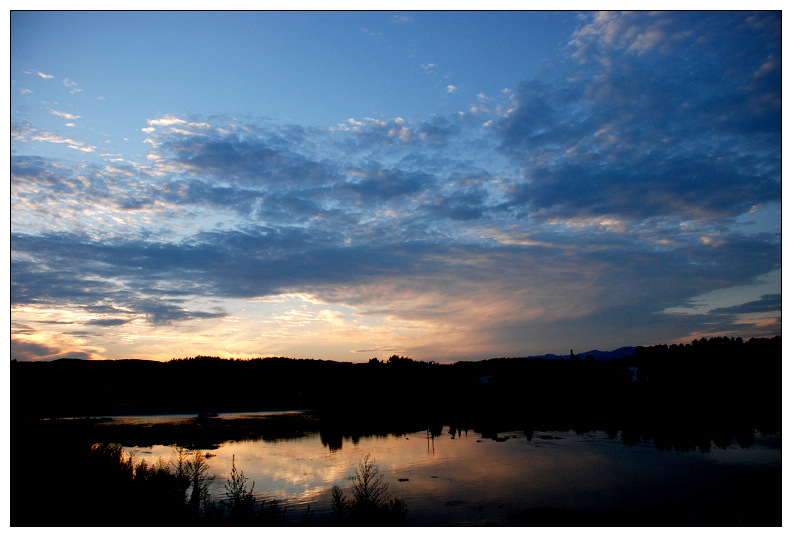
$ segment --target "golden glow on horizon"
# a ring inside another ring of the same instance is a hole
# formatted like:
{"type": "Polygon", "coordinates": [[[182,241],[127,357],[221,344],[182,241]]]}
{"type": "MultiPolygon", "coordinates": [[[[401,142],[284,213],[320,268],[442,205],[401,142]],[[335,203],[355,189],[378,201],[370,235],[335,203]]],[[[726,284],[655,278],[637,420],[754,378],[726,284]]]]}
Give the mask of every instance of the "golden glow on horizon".
{"type": "MultiPolygon", "coordinates": [[[[105,317],[71,309],[59,308],[17,307],[12,312],[16,328],[12,334],[15,339],[52,348],[53,352],[41,357],[47,359],[72,353],[90,353],[92,357],[113,359],[119,357],[165,361],[171,358],[208,355],[230,358],[249,358],[265,356],[286,356],[299,358],[337,359],[353,361],[354,352],[362,348],[380,348],[383,342],[392,342],[386,346],[404,354],[408,348],[406,341],[414,344],[416,337],[428,337],[433,327],[429,322],[392,319],[387,315],[361,314],[349,306],[331,306],[311,295],[298,294],[255,301],[239,300],[226,303],[227,316],[222,318],[194,319],[160,325],[151,325],[143,318],[133,318],[118,326],[103,326],[89,324],[105,317]],[[103,346],[89,346],[86,338],[66,335],[47,329],[48,325],[57,326],[71,325],[74,332],[91,332],[91,341],[103,346]]],[[[368,360],[367,354],[360,360],[368,360]]]]}
{"type": "MultiPolygon", "coordinates": [[[[44,346],[39,359],[75,355],[109,359],[132,358],[165,361],[169,359],[205,355],[242,359],[269,356],[357,361],[398,354],[421,360],[487,359],[496,356],[528,355],[502,345],[498,326],[506,318],[518,324],[575,319],[595,312],[603,298],[597,283],[602,277],[597,266],[566,266],[557,260],[552,274],[545,274],[540,266],[520,273],[521,280],[509,285],[493,286],[492,282],[454,282],[425,275],[418,281],[396,278],[380,283],[322,289],[324,294],[302,293],[223,301],[224,317],[194,317],[151,325],[151,318],[125,313],[98,315],[76,307],[48,307],[28,306],[12,308],[12,338],[20,343],[44,346]],[[537,281],[574,281],[550,288],[537,285],[537,281]],[[355,304],[361,295],[368,298],[365,304],[355,304]]],[[[780,313],[741,315],[739,324],[765,329],[777,324],[780,313]]],[[[702,308],[729,305],[715,301],[718,293],[704,295],[694,308],[672,308],[665,314],[691,314],[702,308]]],[[[476,270],[517,270],[499,265],[497,260],[483,256],[463,260],[476,270]]],[[[194,297],[183,304],[188,311],[213,311],[218,305],[213,300],[194,297]]],[[[771,287],[776,276],[771,273],[761,280],[771,287]]],[[[712,334],[701,333],[682,338],[681,342],[712,334]]],[[[558,349],[544,349],[534,354],[558,353],[558,349]]],[[[121,311],[124,307],[107,303],[121,311]]]]}

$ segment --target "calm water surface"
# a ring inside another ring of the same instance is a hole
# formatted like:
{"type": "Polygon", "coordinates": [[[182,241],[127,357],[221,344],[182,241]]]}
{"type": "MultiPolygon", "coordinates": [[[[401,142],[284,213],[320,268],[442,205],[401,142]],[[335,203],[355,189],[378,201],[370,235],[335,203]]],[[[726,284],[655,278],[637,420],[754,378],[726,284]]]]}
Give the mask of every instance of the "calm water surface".
{"type": "MultiPolygon", "coordinates": [[[[330,488],[337,483],[351,497],[352,482],[358,463],[365,454],[371,454],[394,494],[406,501],[409,525],[466,525],[509,524],[509,517],[526,509],[561,508],[600,513],[644,515],[661,512],[690,513],[693,518],[734,493],[738,476],[766,470],[777,471],[780,503],[781,436],[757,436],[749,449],[734,445],[726,449],[713,446],[707,451],[660,451],[650,442],[631,446],[600,432],[579,435],[571,431],[534,432],[530,440],[524,432],[501,433],[497,442],[472,431],[455,431],[446,426],[441,435],[432,438],[424,431],[406,435],[368,436],[354,440],[345,438],[341,449],[331,449],[317,433],[295,439],[230,441],[206,452],[210,469],[217,476],[210,489],[216,501],[225,497],[224,485],[230,473],[233,455],[238,469],[244,471],[258,498],[278,498],[287,508],[288,518],[298,519],[310,504],[316,525],[330,520],[330,488]]],[[[157,445],[148,447],[127,447],[139,457],[154,463],[158,458],[170,459],[174,447],[157,445]]]]}

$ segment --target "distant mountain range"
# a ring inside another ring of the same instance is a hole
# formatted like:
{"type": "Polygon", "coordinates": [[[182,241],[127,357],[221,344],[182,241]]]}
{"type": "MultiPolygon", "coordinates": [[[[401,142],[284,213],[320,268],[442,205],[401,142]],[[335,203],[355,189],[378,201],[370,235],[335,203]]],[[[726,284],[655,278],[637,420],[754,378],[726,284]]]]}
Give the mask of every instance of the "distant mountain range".
{"type": "MultiPolygon", "coordinates": [[[[612,351],[605,351],[593,350],[585,352],[575,352],[574,354],[582,359],[590,355],[596,360],[601,361],[605,360],[621,358],[634,355],[638,347],[634,346],[630,346],[628,347],[622,347],[612,351]]],[[[524,357],[527,359],[566,359],[570,358],[570,354],[563,355],[548,354],[540,356],[534,356],[524,357]]]]}

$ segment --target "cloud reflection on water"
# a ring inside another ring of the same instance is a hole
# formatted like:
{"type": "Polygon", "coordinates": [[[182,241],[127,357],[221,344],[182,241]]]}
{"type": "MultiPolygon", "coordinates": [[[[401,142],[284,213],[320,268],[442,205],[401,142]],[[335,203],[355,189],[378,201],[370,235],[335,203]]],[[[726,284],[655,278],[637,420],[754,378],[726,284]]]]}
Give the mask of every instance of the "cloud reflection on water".
{"type": "MultiPolygon", "coordinates": [[[[406,500],[412,524],[481,524],[487,522],[508,523],[508,517],[528,508],[561,508],[592,512],[641,514],[677,503],[682,493],[692,505],[705,504],[720,494],[713,488],[723,468],[747,465],[780,466],[780,450],[771,442],[765,447],[726,450],[714,447],[706,454],[696,450],[686,453],[661,451],[649,443],[629,446],[600,432],[578,435],[571,431],[533,436],[529,442],[523,432],[502,434],[497,442],[470,431],[452,438],[446,426],[442,435],[429,440],[424,430],[410,435],[367,436],[354,440],[345,436],[342,448],[330,450],[316,433],[295,439],[229,441],[212,451],[208,461],[211,471],[218,476],[211,487],[215,499],[222,499],[233,455],[238,466],[254,485],[257,498],[278,498],[297,516],[310,504],[318,523],[330,518],[330,488],[336,483],[349,493],[357,465],[363,456],[370,452],[396,496],[406,500]],[[694,484],[698,495],[680,490],[680,483],[694,484]]],[[[153,460],[170,457],[171,447],[155,446],[138,455],[153,460]]]]}

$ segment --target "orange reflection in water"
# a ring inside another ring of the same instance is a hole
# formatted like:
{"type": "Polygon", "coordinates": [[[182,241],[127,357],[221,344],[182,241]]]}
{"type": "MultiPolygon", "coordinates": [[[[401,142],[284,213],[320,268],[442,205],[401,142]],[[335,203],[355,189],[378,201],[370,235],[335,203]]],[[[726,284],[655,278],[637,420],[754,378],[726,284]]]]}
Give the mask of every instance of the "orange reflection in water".
{"type": "MultiPolygon", "coordinates": [[[[718,491],[705,491],[723,463],[742,465],[748,451],[713,448],[710,452],[671,453],[659,451],[651,445],[628,446],[599,432],[577,435],[572,431],[536,434],[529,440],[523,432],[501,434],[497,441],[471,431],[452,435],[446,426],[442,434],[432,438],[424,431],[410,435],[367,436],[354,440],[345,438],[341,449],[329,450],[317,433],[297,439],[230,441],[208,452],[210,470],[217,476],[210,490],[217,501],[225,497],[224,487],[234,455],[238,469],[244,471],[258,498],[277,498],[297,518],[311,504],[315,522],[322,523],[330,518],[330,488],[337,483],[349,496],[356,467],[365,454],[371,454],[394,494],[407,502],[409,524],[468,525],[507,524],[510,516],[529,508],[559,508],[598,512],[643,514],[669,502],[678,501],[681,483],[704,490],[703,501],[718,491]]],[[[747,459],[780,467],[780,450],[757,447],[747,459]]],[[[166,459],[172,454],[172,447],[155,446],[137,454],[152,461],[161,456],[166,459]]]]}

